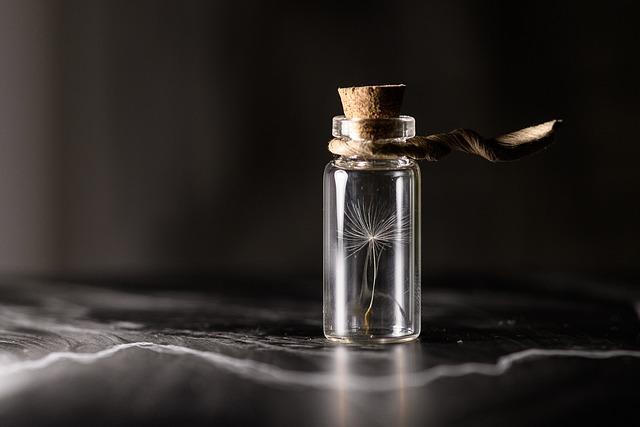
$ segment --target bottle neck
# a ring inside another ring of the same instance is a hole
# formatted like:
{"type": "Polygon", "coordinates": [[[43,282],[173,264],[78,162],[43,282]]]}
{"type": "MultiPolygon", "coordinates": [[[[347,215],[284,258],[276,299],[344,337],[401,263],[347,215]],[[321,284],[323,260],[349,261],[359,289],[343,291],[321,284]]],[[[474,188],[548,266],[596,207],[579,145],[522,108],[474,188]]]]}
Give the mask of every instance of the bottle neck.
{"type": "Polygon", "coordinates": [[[411,168],[415,163],[415,161],[407,157],[401,157],[389,159],[374,159],[359,157],[350,157],[340,156],[333,162],[339,167],[347,169],[366,169],[381,170],[398,169],[411,168]]]}
{"type": "Polygon", "coordinates": [[[407,139],[415,136],[415,120],[409,116],[402,116],[387,118],[347,118],[343,116],[335,116],[332,123],[332,135],[344,146],[338,152],[331,150],[333,152],[341,155],[335,162],[336,166],[352,169],[400,169],[413,166],[415,162],[407,157],[401,156],[397,157],[378,149],[372,150],[375,146],[390,143],[397,145],[403,144],[407,139]],[[359,144],[363,144],[362,150],[358,148],[359,144]]]}

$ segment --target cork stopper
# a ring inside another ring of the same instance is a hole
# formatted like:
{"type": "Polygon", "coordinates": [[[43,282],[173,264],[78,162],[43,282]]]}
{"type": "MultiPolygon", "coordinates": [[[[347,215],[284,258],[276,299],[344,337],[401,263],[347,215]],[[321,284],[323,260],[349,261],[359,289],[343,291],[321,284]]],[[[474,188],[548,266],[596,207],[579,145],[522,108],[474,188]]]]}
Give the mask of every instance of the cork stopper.
{"type": "Polygon", "coordinates": [[[381,85],[339,88],[338,90],[343,107],[344,113],[347,119],[371,119],[392,118],[399,117],[404,93],[405,85],[401,84],[395,85],[381,85]]]}

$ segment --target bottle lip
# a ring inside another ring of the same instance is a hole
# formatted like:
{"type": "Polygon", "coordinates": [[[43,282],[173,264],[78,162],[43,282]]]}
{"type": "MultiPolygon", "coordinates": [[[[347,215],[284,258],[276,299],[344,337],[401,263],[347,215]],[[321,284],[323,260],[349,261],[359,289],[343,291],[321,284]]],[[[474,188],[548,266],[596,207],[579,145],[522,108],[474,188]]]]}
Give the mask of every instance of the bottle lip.
{"type": "Polygon", "coordinates": [[[393,118],[387,118],[365,119],[356,118],[348,119],[344,115],[334,116],[332,122],[332,136],[338,138],[348,138],[354,140],[392,139],[403,138],[410,138],[415,136],[415,121],[413,117],[403,115],[393,118]]]}

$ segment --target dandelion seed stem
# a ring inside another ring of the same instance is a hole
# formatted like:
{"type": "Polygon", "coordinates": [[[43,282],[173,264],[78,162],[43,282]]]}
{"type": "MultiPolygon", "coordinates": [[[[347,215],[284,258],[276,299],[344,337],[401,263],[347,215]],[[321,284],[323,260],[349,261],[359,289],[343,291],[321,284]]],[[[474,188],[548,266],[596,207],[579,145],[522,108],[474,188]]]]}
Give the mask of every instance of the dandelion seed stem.
{"type": "MultiPolygon", "coordinates": [[[[382,253],[382,249],[381,248],[376,257],[375,246],[373,243],[371,246],[372,250],[373,267],[372,276],[373,274],[372,282],[371,295],[368,307],[364,315],[364,324],[366,333],[369,333],[369,323],[372,311],[373,304],[375,295],[375,289],[377,276],[380,257],[382,253]]],[[[365,263],[365,271],[364,275],[366,276],[367,263],[365,263]]],[[[368,253],[367,257],[368,259],[369,255],[368,253]]]]}

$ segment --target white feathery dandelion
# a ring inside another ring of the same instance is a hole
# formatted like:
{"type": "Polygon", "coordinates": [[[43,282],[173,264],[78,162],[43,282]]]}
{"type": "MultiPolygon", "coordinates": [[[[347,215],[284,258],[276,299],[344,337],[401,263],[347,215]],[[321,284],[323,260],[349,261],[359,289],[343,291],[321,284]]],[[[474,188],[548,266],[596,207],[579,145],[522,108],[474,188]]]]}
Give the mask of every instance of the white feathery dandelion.
{"type": "Polygon", "coordinates": [[[364,327],[368,330],[369,320],[373,305],[380,258],[383,251],[392,247],[395,243],[404,241],[410,226],[409,220],[402,215],[399,220],[395,212],[379,204],[370,203],[366,204],[360,201],[356,201],[348,204],[345,211],[345,217],[344,230],[339,234],[339,238],[343,240],[345,249],[348,257],[354,256],[362,251],[366,251],[362,276],[361,299],[365,291],[371,291],[367,309],[364,315],[364,327]],[[369,290],[369,275],[371,284],[369,290]]]}

